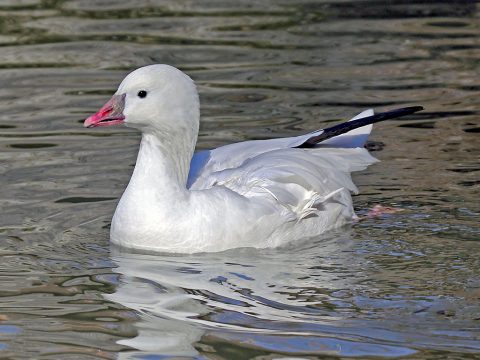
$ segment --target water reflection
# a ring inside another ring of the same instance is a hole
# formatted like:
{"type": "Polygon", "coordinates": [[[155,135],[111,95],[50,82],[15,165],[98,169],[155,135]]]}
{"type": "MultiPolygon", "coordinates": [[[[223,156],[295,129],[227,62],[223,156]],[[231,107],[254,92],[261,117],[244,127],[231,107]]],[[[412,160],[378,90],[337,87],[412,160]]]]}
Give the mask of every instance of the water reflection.
{"type": "MultiPolygon", "coordinates": [[[[270,352],[311,355],[370,356],[404,356],[435,345],[438,349],[462,348],[466,351],[480,350],[475,333],[453,324],[438,322],[438,313],[449,311],[453,306],[440,296],[412,296],[409,288],[416,285],[410,278],[404,292],[398,286],[395,295],[379,295],[379,289],[372,288],[372,278],[377,278],[375,284],[381,283],[378,265],[349,232],[342,232],[298,246],[273,250],[238,249],[216,254],[204,254],[180,256],[131,253],[114,247],[111,258],[118,266],[115,270],[123,276],[114,293],[105,298],[137,311],[139,318],[135,325],[139,335],[119,343],[152,354],[191,356],[220,350],[222,343],[266,354],[270,352]],[[436,328],[432,331],[432,322],[436,322],[436,328]]],[[[391,270],[392,282],[401,284],[403,280],[391,270]]],[[[123,356],[133,356],[134,352],[123,356]]]]}

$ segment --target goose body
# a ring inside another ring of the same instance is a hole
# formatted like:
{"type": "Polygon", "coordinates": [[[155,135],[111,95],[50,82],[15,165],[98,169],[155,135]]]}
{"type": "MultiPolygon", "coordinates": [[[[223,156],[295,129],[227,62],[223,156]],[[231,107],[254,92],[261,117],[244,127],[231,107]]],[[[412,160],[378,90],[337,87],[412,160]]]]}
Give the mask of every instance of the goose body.
{"type": "Polygon", "coordinates": [[[358,192],[350,177],[350,172],[362,170],[376,161],[363,146],[372,128],[373,110],[368,110],[360,114],[349,123],[357,127],[345,133],[323,140],[317,145],[311,141],[326,135],[327,129],[296,137],[267,140],[248,141],[224,146],[211,150],[194,153],[200,120],[198,96],[193,80],[177,69],[167,65],[152,65],[135,70],[124,79],[113,98],[95,114],[85,120],[85,126],[89,127],[110,125],[120,123],[139,129],[142,135],[137,162],[129,183],[119,202],[112,220],[110,237],[112,242],[125,247],[153,251],[185,253],[219,251],[239,247],[273,247],[315,236],[350,222],[355,218],[350,193],[358,192]],[[365,126],[360,119],[367,119],[365,126]]]}

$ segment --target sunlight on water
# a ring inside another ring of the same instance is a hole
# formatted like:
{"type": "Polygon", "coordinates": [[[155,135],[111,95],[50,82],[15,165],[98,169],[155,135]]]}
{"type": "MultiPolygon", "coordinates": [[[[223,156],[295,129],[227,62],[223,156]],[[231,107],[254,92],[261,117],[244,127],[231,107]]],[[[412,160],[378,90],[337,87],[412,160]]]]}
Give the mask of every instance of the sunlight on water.
{"type": "Polygon", "coordinates": [[[36,358],[158,359],[167,358],[251,359],[364,357],[407,357],[411,359],[474,359],[480,354],[479,166],[479,9],[477,1],[434,2],[404,1],[387,5],[374,1],[182,1],[34,0],[0,1],[0,205],[0,357],[25,359],[36,358]],[[139,138],[137,132],[122,127],[85,131],[82,120],[103,105],[129,70],[151,63],[168,63],[185,71],[197,82],[202,102],[202,123],[198,146],[199,150],[237,141],[297,135],[351,117],[365,108],[387,109],[420,104],[427,110],[414,116],[376,125],[369,147],[381,162],[354,176],[361,193],[353,199],[361,222],[316,239],[276,250],[238,249],[216,254],[178,255],[133,253],[109,247],[108,232],[112,213],[133,169],[139,138]],[[395,208],[399,211],[374,218],[364,217],[376,203],[395,208]]]}

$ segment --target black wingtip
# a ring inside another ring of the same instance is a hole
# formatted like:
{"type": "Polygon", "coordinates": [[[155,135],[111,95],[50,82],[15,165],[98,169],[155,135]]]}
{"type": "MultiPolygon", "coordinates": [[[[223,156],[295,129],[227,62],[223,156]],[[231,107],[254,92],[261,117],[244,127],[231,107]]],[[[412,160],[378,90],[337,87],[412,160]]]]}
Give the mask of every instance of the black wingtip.
{"type": "Polygon", "coordinates": [[[376,114],[359,119],[346,122],[324,129],[321,135],[313,136],[296,148],[307,148],[315,146],[321,142],[333,137],[346,133],[357,128],[372,124],[378,122],[396,118],[406,116],[424,110],[423,106],[412,106],[410,107],[400,108],[376,114]]]}
{"type": "MultiPolygon", "coordinates": [[[[400,117],[408,115],[424,110],[423,106],[412,106],[410,107],[400,108],[377,114],[378,116],[382,116],[382,119],[378,121],[380,121],[400,117]]],[[[363,119],[358,119],[361,120],[363,119]]]]}

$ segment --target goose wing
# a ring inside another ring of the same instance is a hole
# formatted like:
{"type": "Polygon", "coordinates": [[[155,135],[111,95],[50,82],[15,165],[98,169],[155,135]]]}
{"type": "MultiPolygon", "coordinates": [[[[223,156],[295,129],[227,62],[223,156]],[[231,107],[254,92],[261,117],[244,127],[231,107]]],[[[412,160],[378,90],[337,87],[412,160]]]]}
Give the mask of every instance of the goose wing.
{"type": "Polygon", "coordinates": [[[263,154],[276,150],[298,148],[331,147],[350,148],[363,147],[372,129],[373,123],[403,116],[422,110],[421,106],[398,109],[374,115],[372,108],[359,114],[349,121],[327,128],[303,135],[294,137],[264,140],[258,140],[248,141],[226,145],[215,149],[196,152],[191,161],[190,170],[188,178],[187,187],[194,190],[206,189],[212,184],[212,175],[224,170],[237,168],[248,160],[263,154]]]}

